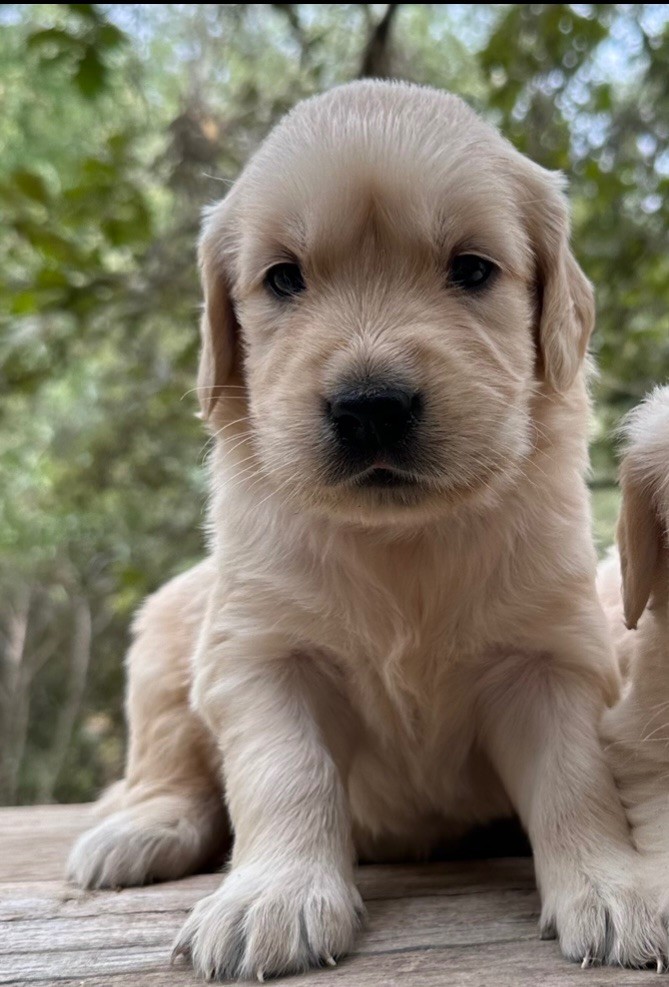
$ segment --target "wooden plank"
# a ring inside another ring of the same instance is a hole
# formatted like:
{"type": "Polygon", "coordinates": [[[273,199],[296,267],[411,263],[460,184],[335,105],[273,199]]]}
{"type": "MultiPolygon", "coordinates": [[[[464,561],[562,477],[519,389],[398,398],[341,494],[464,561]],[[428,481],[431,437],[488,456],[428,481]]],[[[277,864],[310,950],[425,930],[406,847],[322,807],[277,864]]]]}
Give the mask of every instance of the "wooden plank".
{"type": "MultiPolygon", "coordinates": [[[[305,987],[434,987],[446,984],[464,987],[567,987],[578,980],[581,987],[641,987],[658,983],[657,976],[645,971],[583,970],[564,961],[555,942],[539,942],[537,928],[539,906],[530,859],[502,859],[489,861],[449,862],[412,866],[369,866],[358,869],[359,886],[368,906],[368,921],[353,954],[334,968],[285,979],[280,983],[305,987]]],[[[0,809],[0,984],[26,987],[30,985],[76,987],[192,987],[199,982],[184,962],[169,966],[170,945],[189,907],[219,884],[220,875],[210,874],[144,888],[88,893],[67,886],[61,879],[67,853],[74,837],[91,823],[87,806],[0,809]]]]}
{"type": "Polygon", "coordinates": [[[85,892],[61,882],[21,882],[0,884],[0,921],[35,920],[60,920],[75,916],[107,916],[162,911],[181,911],[190,909],[200,898],[216,889],[220,882],[219,875],[203,875],[179,881],[142,888],[132,888],[116,891],[85,892]]]}
{"type": "MultiPolygon", "coordinates": [[[[207,874],[144,888],[131,888],[115,892],[84,892],[60,882],[5,882],[0,885],[0,920],[63,918],[72,915],[88,915],[189,909],[202,897],[214,891],[221,881],[220,874],[207,874]]],[[[445,865],[387,866],[365,866],[358,870],[358,885],[366,901],[399,898],[458,895],[463,893],[475,895],[495,890],[506,891],[529,891],[534,889],[531,862],[522,860],[499,860],[490,862],[488,869],[481,861],[445,865]]]]}
{"type": "MultiPolygon", "coordinates": [[[[538,917],[538,900],[535,892],[511,892],[493,892],[476,895],[444,896],[426,898],[385,899],[369,903],[366,929],[360,941],[360,948],[367,952],[383,951],[388,941],[398,948],[409,948],[414,945],[451,946],[536,937],[536,924],[538,917]]],[[[105,914],[72,915],[58,919],[58,934],[74,950],[113,950],[126,945],[139,947],[162,945],[167,956],[170,945],[186,915],[187,907],[182,901],[181,907],[167,911],[158,909],[139,912],[118,912],[105,914]]],[[[6,924],[0,944],[0,970],[7,957],[36,951],[45,953],[54,947],[54,919],[25,919],[6,924]]]]}
{"type": "Polygon", "coordinates": [[[7,880],[12,881],[62,879],[68,850],[77,835],[89,827],[93,821],[90,806],[72,805],[57,806],[4,808],[0,810],[0,882],[7,880]]]}
{"type": "MultiPolygon", "coordinates": [[[[561,959],[554,943],[514,941],[472,946],[422,948],[394,950],[372,955],[358,953],[344,960],[334,970],[328,968],[282,979],[278,982],[289,987],[397,987],[530,987],[624,987],[658,987],[657,975],[644,971],[630,971],[593,968],[586,971],[561,959]]],[[[201,983],[184,964],[169,966],[147,952],[136,954],[129,950],[116,960],[116,966],[106,965],[104,959],[87,956],[83,964],[79,963],[77,954],[64,955],[62,967],[67,973],[56,978],[51,971],[46,977],[39,969],[0,981],[18,987],[36,984],[63,987],[191,987],[201,983]]]]}

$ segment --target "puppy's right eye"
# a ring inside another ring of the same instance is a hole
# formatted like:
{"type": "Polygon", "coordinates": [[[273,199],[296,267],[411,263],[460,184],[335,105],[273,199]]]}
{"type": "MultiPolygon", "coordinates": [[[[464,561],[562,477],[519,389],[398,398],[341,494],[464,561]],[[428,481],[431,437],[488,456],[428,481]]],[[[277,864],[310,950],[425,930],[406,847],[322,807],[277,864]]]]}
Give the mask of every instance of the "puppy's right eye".
{"type": "Polygon", "coordinates": [[[449,272],[449,279],[457,287],[470,291],[478,289],[484,285],[498,269],[492,261],[474,254],[460,254],[453,259],[449,272]]]}
{"type": "Polygon", "coordinates": [[[265,287],[278,298],[283,299],[292,297],[307,289],[300,267],[294,263],[282,263],[273,266],[267,271],[264,281],[265,287]]]}

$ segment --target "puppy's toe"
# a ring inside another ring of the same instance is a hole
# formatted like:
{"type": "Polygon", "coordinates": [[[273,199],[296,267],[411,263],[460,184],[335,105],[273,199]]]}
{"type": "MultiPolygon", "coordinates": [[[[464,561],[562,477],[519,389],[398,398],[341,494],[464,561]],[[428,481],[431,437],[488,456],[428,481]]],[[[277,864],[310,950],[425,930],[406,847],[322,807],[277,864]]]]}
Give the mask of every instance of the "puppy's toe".
{"type": "Polygon", "coordinates": [[[268,874],[266,868],[244,867],[232,872],[219,890],[198,904],[189,917],[175,943],[173,956],[184,955],[191,959],[196,972],[208,979],[232,979],[236,978],[264,980],[277,975],[301,972],[309,968],[333,963],[350,950],[363,910],[362,902],[356,889],[337,873],[318,868],[294,867],[281,873],[268,874]]]}
{"type": "Polygon", "coordinates": [[[72,849],[67,866],[67,879],[73,883],[87,889],[114,888],[140,885],[156,881],[176,879],[192,872],[212,854],[217,835],[215,822],[223,817],[222,828],[225,834],[224,816],[221,808],[212,801],[195,803],[181,799],[164,798],[115,813],[91,830],[83,834],[72,849]]]}

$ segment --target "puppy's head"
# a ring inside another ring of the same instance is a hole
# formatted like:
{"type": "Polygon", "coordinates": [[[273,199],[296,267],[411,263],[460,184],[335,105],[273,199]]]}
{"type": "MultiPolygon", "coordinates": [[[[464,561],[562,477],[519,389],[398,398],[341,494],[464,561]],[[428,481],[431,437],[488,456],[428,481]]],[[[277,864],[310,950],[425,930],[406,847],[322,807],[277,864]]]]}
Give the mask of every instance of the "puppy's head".
{"type": "Polygon", "coordinates": [[[205,303],[200,389],[204,414],[218,431],[241,416],[265,479],[298,504],[368,523],[424,517],[513,482],[531,449],[531,400],[540,387],[555,394],[569,390],[579,373],[593,321],[592,290],[568,249],[568,217],[559,178],[526,160],[456,97],[421,88],[389,83],[357,83],[300,104],[270,135],[225,200],[208,214],[201,245],[205,303]]]}

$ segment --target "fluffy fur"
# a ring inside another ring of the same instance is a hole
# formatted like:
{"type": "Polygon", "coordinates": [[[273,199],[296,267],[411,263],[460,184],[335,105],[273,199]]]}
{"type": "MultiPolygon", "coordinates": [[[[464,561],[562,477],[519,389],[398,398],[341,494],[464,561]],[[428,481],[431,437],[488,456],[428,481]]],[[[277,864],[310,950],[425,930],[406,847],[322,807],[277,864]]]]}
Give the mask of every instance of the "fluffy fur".
{"type": "Polygon", "coordinates": [[[656,885],[660,894],[666,898],[666,878],[669,871],[669,387],[659,388],[629,416],[625,426],[626,449],[621,470],[623,501],[618,530],[620,558],[616,552],[600,568],[598,582],[614,634],[619,660],[627,681],[620,702],[603,716],[602,737],[632,825],[634,841],[646,859],[649,884],[656,885]]]}
{"type": "Polygon", "coordinates": [[[353,879],[353,861],[425,853],[445,836],[477,822],[518,812],[532,842],[541,894],[543,935],[557,935],[568,958],[641,966],[663,954],[664,933],[645,897],[623,810],[596,734],[600,713],[618,696],[619,679],[596,586],[586,474],[587,401],[583,361],[594,318],[592,290],[569,249],[568,215],[560,178],[529,162],[454,96],[400,84],[365,82],[343,87],[298,105],[270,135],[224,201],[208,213],[200,247],[205,303],[200,383],[203,414],[212,431],[211,559],[149,600],[130,659],[129,715],[132,737],[127,777],[116,797],[117,811],[73,851],[70,877],[88,887],[185,874],[228,832],[208,794],[222,783],[235,837],[229,871],[220,890],[195,907],[175,945],[204,976],[262,978],[332,961],[350,948],[362,910],[353,879]],[[424,396],[425,414],[416,438],[410,484],[374,490],[334,470],[332,440],[322,409],[331,392],[349,379],[407,380],[424,396]],[[478,293],[462,291],[448,279],[453,256],[474,252],[495,262],[498,274],[478,293]],[[288,302],[274,298],[263,283],[271,264],[298,260],[308,289],[288,302]]]}

